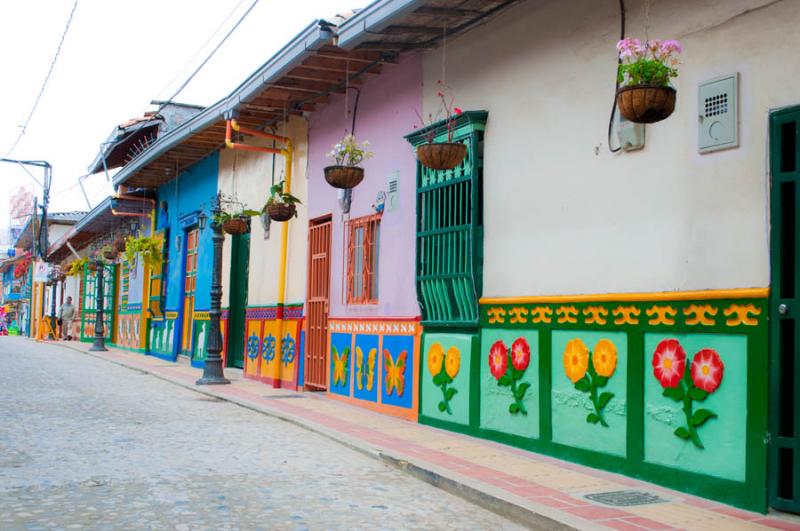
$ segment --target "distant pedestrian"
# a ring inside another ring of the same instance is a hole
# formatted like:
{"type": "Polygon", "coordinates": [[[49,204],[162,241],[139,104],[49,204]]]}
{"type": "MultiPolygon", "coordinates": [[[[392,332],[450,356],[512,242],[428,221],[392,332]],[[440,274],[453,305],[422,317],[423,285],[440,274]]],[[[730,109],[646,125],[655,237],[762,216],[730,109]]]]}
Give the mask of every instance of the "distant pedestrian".
{"type": "Polygon", "coordinates": [[[68,296],[59,311],[59,317],[62,322],[62,337],[66,340],[72,340],[72,324],[75,314],[75,308],[72,303],[72,297],[68,296]]]}

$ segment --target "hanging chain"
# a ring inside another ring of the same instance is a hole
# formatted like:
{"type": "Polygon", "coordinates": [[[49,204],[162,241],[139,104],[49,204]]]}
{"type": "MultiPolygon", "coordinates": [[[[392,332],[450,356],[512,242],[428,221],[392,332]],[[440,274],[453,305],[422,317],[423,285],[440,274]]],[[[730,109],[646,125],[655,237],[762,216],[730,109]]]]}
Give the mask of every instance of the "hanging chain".
{"type": "Polygon", "coordinates": [[[345,126],[344,128],[345,136],[349,133],[346,125],[348,121],[349,111],[349,55],[346,61],[346,75],[345,79],[344,106],[344,120],[345,126]]]}
{"type": "Polygon", "coordinates": [[[442,83],[446,85],[446,64],[447,42],[447,20],[445,16],[443,27],[443,35],[442,58],[442,83]]]}
{"type": "Polygon", "coordinates": [[[650,0],[645,0],[645,38],[646,42],[649,42],[650,14],[650,0]]]}

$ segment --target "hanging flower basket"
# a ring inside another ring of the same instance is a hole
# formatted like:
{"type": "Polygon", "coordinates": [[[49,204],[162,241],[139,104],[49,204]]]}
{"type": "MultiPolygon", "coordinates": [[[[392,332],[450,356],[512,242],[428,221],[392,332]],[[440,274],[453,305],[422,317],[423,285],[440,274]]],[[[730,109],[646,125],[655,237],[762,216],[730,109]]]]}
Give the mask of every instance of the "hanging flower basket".
{"type": "Polygon", "coordinates": [[[426,167],[435,170],[449,170],[454,168],[461,164],[466,157],[467,153],[467,144],[448,142],[446,143],[428,143],[417,146],[417,157],[421,164],[426,167]]]}
{"type": "Polygon", "coordinates": [[[114,244],[113,245],[114,250],[118,253],[121,253],[125,251],[126,247],[126,242],[125,240],[120,238],[120,239],[115,240],[114,244]]]}
{"type": "Polygon", "coordinates": [[[222,222],[223,230],[227,233],[232,235],[239,234],[244,234],[248,232],[248,224],[246,218],[237,217],[233,217],[222,222]]]}
{"type": "Polygon", "coordinates": [[[278,222],[284,222],[289,220],[296,215],[296,206],[293,204],[277,203],[273,203],[266,206],[267,212],[271,220],[278,222]]]}
{"type": "Polygon", "coordinates": [[[116,257],[116,252],[113,250],[107,250],[103,252],[103,256],[106,260],[113,261],[116,257]]]}
{"type": "Polygon", "coordinates": [[[631,122],[648,124],[662,121],[671,115],[675,108],[676,90],[669,86],[634,85],[621,88],[617,91],[617,104],[621,115],[631,122]]]}
{"type": "Polygon", "coordinates": [[[619,62],[617,77],[618,88],[616,92],[616,101],[620,114],[631,122],[648,124],[658,122],[667,118],[674,112],[676,100],[676,91],[670,84],[670,80],[678,76],[677,67],[678,63],[677,54],[682,53],[682,47],[677,40],[649,40],[642,43],[639,39],[627,38],[618,42],[619,62]]]}
{"type": "Polygon", "coordinates": [[[364,178],[364,168],[355,166],[342,166],[336,165],[323,168],[326,181],[333,187],[341,189],[351,189],[358,185],[364,178]]]}

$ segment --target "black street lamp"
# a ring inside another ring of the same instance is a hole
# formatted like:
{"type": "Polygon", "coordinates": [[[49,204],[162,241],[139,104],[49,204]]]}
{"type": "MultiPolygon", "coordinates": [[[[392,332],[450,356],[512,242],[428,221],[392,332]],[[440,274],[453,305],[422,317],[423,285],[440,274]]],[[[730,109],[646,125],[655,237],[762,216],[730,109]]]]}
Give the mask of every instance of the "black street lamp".
{"type": "Polygon", "coordinates": [[[105,268],[102,260],[98,258],[96,262],[96,315],[94,329],[94,340],[92,346],[88,351],[107,351],[105,344],[104,317],[104,280],[105,268]]]}
{"type": "MultiPolygon", "coordinates": [[[[218,217],[222,212],[220,198],[218,194],[213,203],[211,224],[213,248],[212,282],[210,291],[209,336],[206,346],[206,354],[202,377],[195,384],[200,385],[211,385],[230,384],[229,380],[224,377],[221,354],[223,342],[220,326],[222,287],[221,282],[222,256],[222,247],[224,240],[224,234],[218,217]]],[[[198,217],[198,228],[202,230],[206,227],[207,215],[202,211],[198,217]]]]}

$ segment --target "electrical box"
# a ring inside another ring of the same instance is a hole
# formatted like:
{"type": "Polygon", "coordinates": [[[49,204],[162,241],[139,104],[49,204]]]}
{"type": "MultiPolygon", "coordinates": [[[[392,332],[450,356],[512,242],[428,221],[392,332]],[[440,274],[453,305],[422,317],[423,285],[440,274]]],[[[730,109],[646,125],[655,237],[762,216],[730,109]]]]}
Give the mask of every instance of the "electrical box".
{"type": "Polygon", "coordinates": [[[388,212],[396,211],[400,207],[399,192],[400,171],[395,171],[389,174],[387,181],[386,203],[385,210],[388,212]]]}
{"type": "Polygon", "coordinates": [[[619,147],[625,152],[640,150],[645,147],[645,124],[632,122],[626,119],[617,111],[615,114],[616,127],[615,127],[617,135],[619,147]]]}
{"type": "Polygon", "coordinates": [[[699,84],[698,89],[698,116],[699,120],[698,147],[700,153],[707,153],[739,146],[738,123],[738,102],[739,72],[707,81],[699,84]]]}

